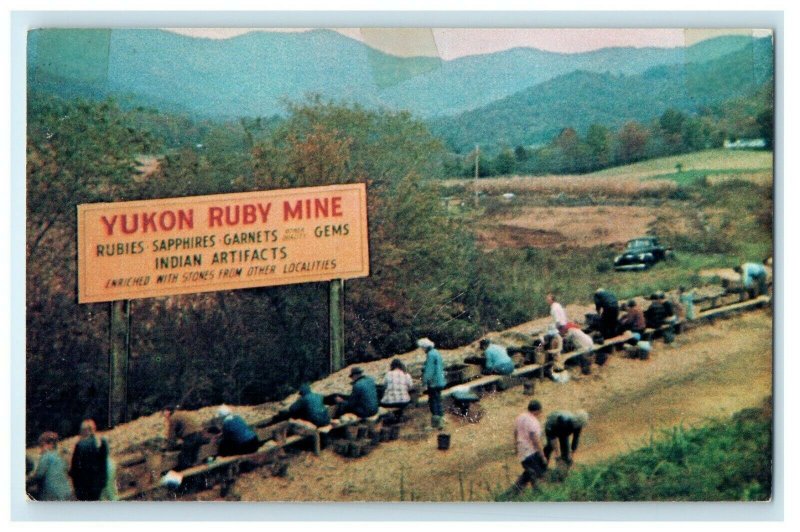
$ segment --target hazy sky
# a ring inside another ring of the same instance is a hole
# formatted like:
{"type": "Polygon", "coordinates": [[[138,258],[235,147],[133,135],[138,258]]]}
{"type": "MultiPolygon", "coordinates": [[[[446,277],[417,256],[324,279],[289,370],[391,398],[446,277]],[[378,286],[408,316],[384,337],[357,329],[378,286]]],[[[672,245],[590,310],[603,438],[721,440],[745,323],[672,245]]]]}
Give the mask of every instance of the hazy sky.
{"type": "MultiPolygon", "coordinates": [[[[690,45],[707,38],[727,34],[739,34],[763,36],[771,34],[768,30],[734,29],[513,29],[410,29],[338,28],[339,33],[366,43],[385,52],[400,56],[437,56],[447,60],[469,55],[490,53],[516,47],[532,47],[550,51],[570,53],[581,52],[607,47],[625,46],[640,47],[673,47],[690,45]]],[[[210,28],[168,28],[168,30],[195,37],[221,39],[234,37],[252,31],[309,31],[303,28],[292,29],[210,28]]]]}

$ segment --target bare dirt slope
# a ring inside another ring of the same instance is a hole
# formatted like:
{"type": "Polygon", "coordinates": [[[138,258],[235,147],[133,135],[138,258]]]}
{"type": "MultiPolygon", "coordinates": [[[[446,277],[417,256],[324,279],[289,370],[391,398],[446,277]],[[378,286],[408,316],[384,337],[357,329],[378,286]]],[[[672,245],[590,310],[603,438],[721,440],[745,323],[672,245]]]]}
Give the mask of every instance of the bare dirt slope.
{"type": "Polygon", "coordinates": [[[685,221],[677,209],[663,208],[658,209],[642,206],[607,206],[545,207],[525,206],[519,215],[481,229],[478,233],[483,249],[490,249],[514,247],[592,247],[604,244],[622,246],[626,241],[647,234],[649,225],[655,220],[657,214],[668,215],[680,224],[675,229],[682,232],[686,229],[679,223],[685,221]]]}
{"type": "MultiPolygon", "coordinates": [[[[587,408],[591,417],[576,458],[578,463],[593,463],[640,446],[664,428],[700,424],[709,418],[726,416],[740,409],[760,404],[772,392],[772,315],[766,310],[690,330],[668,346],[659,342],[649,361],[629,360],[616,356],[592,375],[562,385],[547,381],[537,386],[536,395],[547,411],[562,408],[587,408]]],[[[366,458],[348,460],[326,450],[319,458],[305,453],[293,462],[287,478],[275,478],[258,471],[241,476],[234,490],[243,500],[278,500],[393,501],[402,498],[406,500],[461,500],[462,489],[466,500],[488,500],[509,485],[520,471],[512,445],[512,422],[529,400],[518,387],[481,400],[487,414],[479,424],[466,425],[449,418],[448,430],[452,436],[452,448],[446,452],[437,451],[435,432],[417,440],[426,416],[420,416],[404,427],[400,441],[384,443],[366,458]]],[[[218,498],[216,492],[206,492],[201,498],[218,498]]]]}

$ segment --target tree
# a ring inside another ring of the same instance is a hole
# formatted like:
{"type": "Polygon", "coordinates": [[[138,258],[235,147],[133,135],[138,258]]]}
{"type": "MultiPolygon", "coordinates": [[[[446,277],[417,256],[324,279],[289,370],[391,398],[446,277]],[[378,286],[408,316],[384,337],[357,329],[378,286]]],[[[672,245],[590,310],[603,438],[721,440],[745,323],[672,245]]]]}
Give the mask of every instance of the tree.
{"type": "Polygon", "coordinates": [[[668,108],[661,116],[659,120],[659,126],[667,147],[670,153],[674,153],[680,150],[684,143],[683,133],[684,131],[684,125],[687,119],[686,115],[682,112],[673,108],[668,108]]]}
{"type": "Polygon", "coordinates": [[[617,156],[620,162],[625,163],[633,162],[642,159],[646,151],[647,144],[649,137],[649,131],[636,121],[631,121],[624,124],[617,137],[617,156]]]}
{"type": "Polygon", "coordinates": [[[774,139],[774,111],[771,107],[763,110],[759,113],[756,119],[760,136],[766,141],[766,147],[770,149],[773,147],[774,139]]]}
{"type": "Polygon", "coordinates": [[[610,163],[611,157],[611,133],[607,127],[599,124],[591,124],[587,132],[586,139],[586,143],[588,147],[590,156],[590,164],[593,169],[601,168],[606,166],[610,163]]]}

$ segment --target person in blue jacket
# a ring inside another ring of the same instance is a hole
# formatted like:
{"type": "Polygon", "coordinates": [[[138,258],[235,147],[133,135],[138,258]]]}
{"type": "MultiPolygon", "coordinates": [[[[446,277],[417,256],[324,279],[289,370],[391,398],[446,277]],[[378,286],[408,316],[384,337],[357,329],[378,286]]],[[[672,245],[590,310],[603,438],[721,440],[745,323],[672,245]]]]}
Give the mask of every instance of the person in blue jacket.
{"type": "Polygon", "coordinates": [[[222,422],[222,433],[218,448],[218,456],[229,456],[254,453],[261,446],[257,435],[253,429],[247,424],[241,416],[233,414],[228,406],[222,405],[217,412],[218,417],[222,422]]]}
{"type": "Polygon", "coordinates": [[[514,370],[514,365],[505,347],[499,345],[492,342],[488,339],[482,339],[479,344],[485,355],[485,359],[484,372],[489,374],[510,375],[514,370]]]}
{"type": "Polygon", "coordinates": [[[29,474],[27,480],[35,486],[36,490],[32,495],[35,500],[44,501],[64,501],[73,499],[72,487],[67,472],[67,467],[58,449],[58,434],[48,431],[40,436],[39,441],[41,456],[33,472],[29,474]]]}
{"type": "Polygon", "coordinates": [[[749,294],[752,299],[758,295],[764,295],[768,293],[767,274],[767,270],[763,264],[748,262],[734,268],[735,271],[741,274],[743,287],[749,294]]]}
{"type": "Polygon", "coordinates": [[[417,345],[426,352],[426,359],[423,371],[422,383],[427,389],[429,400],[429,408],[432,416],[431,421],[432,428],[444,429],[444,413],[441,396],[442,389],[446,386],[443,361],[440,353],[436,350],[433,342],[426,337],[417,341],[417,345]]]}
{"type": "Polygon", "coordinates": [[[349,374],[353,384],[351,395],[346,399],[339,399],[340,403],[340,414],[348,413],[352,413],[362,419],[371,417],[378,413],[379,405],[377,390],[375,382],[371,377],[364,375],[363,370],[359,367],[354,367],[349,374]]]}
{"type": "Polygon", "coordinates": [[[330,417],[329,412],[324,404],[322,395],[313,392],[309,384],[303,383],[299,389],[300,398],[289,407],[289,416],[292,418],[306,420],[318,427],[322,427],[330,424],[330,417]]]}

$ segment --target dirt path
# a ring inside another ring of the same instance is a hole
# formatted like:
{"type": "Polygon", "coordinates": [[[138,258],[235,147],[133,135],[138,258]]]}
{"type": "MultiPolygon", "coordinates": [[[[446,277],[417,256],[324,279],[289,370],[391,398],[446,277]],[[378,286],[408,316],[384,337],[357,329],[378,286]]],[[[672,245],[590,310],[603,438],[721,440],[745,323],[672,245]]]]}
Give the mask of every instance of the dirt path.
{"type": "MultiPolygon", "coordinates": [[[[740,317],[697,328],[682,335],[670,347],[658,342],[653,355],[649,361],[627,360],[617,355],[590,376],[559,384],[547,381],[537,385],[536,394],[547,410],[584,407],[592,416],[576,457],[578,463],[593,463],[640,446],[661,430],[681,424],[691,426],[713,417],[726,416],[743,408],[758,405],[772,391],[772,315],[767,311],[758,311],[740,317]]],[[[449,419],[448,430],[452,436],[452,446],[449,452],[436,451],[436,434],[419,437],[427,416],[420,415],[403,428],[402,440],[383,444],[362,460],[345,459],[327,450],[319,457],[304,453],[293,461],[287,478],[274,478],[259,470],[245,475],[238,480],[234,491],[244,500],[290,500],[381,501],[401,500],[401,478],[404,500],[461,500],[462,485],[465,499],[487,500],[510,484],[520,471],[513,451],[511,429],[514,417],[525,408],[529,397],[523,395],[520,387],[481,400],[487,414],[479,424],[465,425],[449,419]]],[[[214,492],[207,492],[202,498],[218,498],[214,492]]]]}

